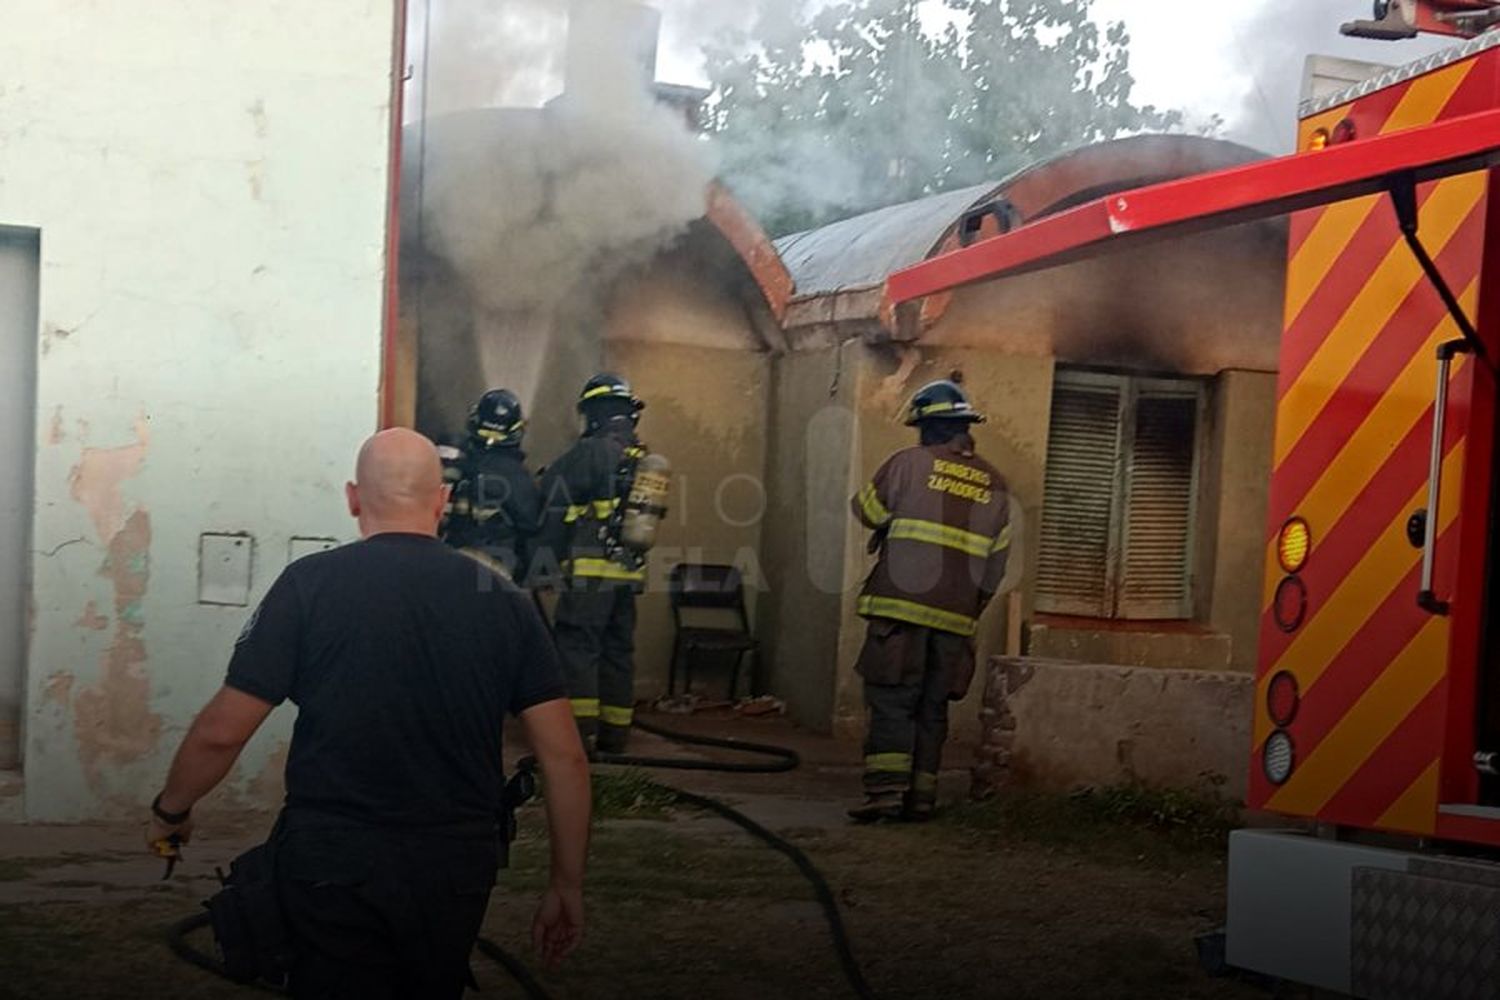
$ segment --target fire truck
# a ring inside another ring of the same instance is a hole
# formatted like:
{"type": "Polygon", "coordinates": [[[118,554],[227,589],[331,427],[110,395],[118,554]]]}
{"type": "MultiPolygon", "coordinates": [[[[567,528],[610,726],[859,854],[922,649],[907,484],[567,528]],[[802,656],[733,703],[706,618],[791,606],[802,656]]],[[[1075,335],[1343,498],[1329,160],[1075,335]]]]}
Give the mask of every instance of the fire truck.
{"type": "Polygon", "coordinates": [[[898,322],[919,324],[924,297],[1137,244],[1256,219],[1289,216],[1289,244],[1248,805],[1273,821],[1235,832],[1230,839],[1227,956],[1232,966],[1345,994],[1375,998],[1500,997],[1500,523],[1500,405],[1500,2],[1391,0],[1342,30],[1355,36],[1398,39],[1429,31],[1454,37],[1452,48],[1303,104],[1295,154],[1116,194],[1008,229],[1000,205],[980,214],[1000,221],[962,247],[892,276],[887,288],[898,322]]]}

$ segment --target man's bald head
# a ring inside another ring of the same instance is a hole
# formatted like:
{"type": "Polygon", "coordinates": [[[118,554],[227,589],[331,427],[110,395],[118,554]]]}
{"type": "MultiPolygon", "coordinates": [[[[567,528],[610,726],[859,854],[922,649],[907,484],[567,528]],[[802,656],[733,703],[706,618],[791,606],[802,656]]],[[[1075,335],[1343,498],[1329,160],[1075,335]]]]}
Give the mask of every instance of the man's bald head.
{"type": "Polygon", "coordinates": [[[414,431],[398,428],[376,434],[365,442],[358,455],[355,481],[347,486],[351,513],[359,519],[362,534],[366,536],[387,532],[436,533],[446,499],[440,458],[432,442],[414,431]]]}

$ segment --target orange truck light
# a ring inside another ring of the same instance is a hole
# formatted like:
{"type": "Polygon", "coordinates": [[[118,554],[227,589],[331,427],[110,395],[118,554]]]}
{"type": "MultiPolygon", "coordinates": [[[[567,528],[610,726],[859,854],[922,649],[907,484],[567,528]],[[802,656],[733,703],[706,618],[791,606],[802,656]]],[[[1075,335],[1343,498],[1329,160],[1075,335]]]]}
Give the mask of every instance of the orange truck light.
{"type": "Polygon", "coordinates": [[[1311,533],[1309,525],[1303,518],[1293,517],[1284,524],[1278,536],[1277,554],[1280,565],[1284,572],[1291,574],[1299,573],[1305,565],[1311,549],[1311,533]]]}

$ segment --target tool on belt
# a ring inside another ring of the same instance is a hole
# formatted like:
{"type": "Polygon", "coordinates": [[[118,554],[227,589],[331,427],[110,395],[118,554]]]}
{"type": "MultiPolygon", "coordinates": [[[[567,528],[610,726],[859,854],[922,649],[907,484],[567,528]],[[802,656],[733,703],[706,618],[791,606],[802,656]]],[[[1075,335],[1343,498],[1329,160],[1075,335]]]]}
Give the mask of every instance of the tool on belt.
{"type": "Polygon", "coordinates": [[[174,833],[168,837],[156,840],[151,845],[154,853],[159,857],[165,859],[166,864],[162,880],[166,881],[171,877],[182,856],[181,849],[183,842],[180,836],[174,833]]]}

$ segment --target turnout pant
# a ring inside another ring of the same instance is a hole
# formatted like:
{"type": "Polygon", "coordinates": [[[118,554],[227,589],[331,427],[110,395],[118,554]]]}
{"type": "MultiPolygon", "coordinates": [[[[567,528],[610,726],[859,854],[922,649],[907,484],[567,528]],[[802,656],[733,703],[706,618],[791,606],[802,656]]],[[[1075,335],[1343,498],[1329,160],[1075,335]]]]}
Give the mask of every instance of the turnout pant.
{"type": "Polygon", "coordinates": [[[935,801],[943,748],[948,734],[948,705],[965,694],[973,673],[973,652],[970,640],[956,634],[884,619],[871,619],[858,665],[862,678],[869,717],[865,756],[864,786],[867,793],[909,792],[913,801],[927,803],[935,801]]]}
{"type": "Polygon", "coordinates": [[[575,717],[585,737],[597,736],[601,750],[622,749],[633,718],[634,695],[633,660],[636,600],[633,590],[625,585],[594,590],[567,590],[561,594],[555,615],[556,640],[575,717]]]}
{"type": "Polygon", "coordinates": [[[499,834],[455,836],[291,821],[278,844],[276,862],[277,889],[296,952],[291,977],[291,994],[300,1000],[356,1000],[417,997],[460,998],[471,980],[468,959],[484,917],[500,860],[499,834]]]}

